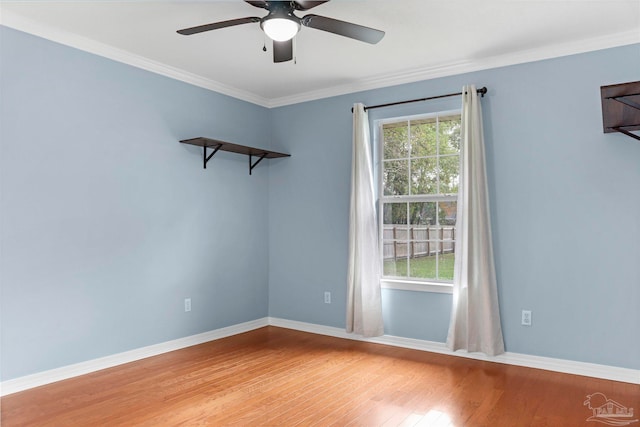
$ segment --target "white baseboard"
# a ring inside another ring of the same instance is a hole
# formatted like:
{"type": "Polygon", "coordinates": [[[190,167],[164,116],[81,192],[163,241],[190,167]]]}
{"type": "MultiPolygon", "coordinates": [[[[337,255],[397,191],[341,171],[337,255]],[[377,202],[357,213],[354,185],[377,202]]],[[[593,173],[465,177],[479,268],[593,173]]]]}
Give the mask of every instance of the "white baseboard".
{"type": "Polygon", "coordinates": [[[29,389],[62,380],[150,357],[191,346],[238,334],[260,328],[268,325],[268,318],[263,318],[210,331],[203,333],[165,342],[79,363],[4,381],[0,385],[0,397],[29,389]]]}
{"type": "Polygon", "coordinates": [[[369,342],[454,356],[539,369],[637,384],[640,384],[640,370],[522,354],[509,352],[493,357],[480,353],[452,352],[443,343],[386,335],[375,338],[364,338],[358,335],[347,333],[345,329],[271,317],[267,317],[199,334],[75,364],[5,381],[0,384],[0,397],[40,386],[153,356],[254,330],[268,325],[340,338],[369,342]]]}
{"type": "Polygon", "coordinates": [[[603,365],[538,356],[507,352],[497,356],[488,356],[482,353],[469,353],[462,351],[453,352],[443,343],[386,335],[374,338],[364,338],[355,334],[347,333],[344,329],[270,317],[268,320],[270,325],[324,335],[387,345],[480,360],[552,371],[624,382],[636,384],[640,384],[640,370],[603,365]]]}

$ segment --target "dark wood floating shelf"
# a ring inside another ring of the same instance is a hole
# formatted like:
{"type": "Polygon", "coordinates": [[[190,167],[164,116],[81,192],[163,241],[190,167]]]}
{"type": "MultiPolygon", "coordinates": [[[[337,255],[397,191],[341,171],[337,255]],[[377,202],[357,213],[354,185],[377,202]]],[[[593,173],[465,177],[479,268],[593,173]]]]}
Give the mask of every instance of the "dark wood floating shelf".
{"type": "Polygon", "coordinates": [[[203,165],[205,169],[208,162],[219,150],[246,155],[249,155],[249,173],[251,176],[252,169],[265,158],[269,159],[285,157],[289,157],[291,155],[263,149],[240,145],[218,140],[202,137],[198,137],[179,141],[183,143],[203,147],[203,165]],[[214,150],[207,156],[207,149],[210,148],[214,150]],[[259,158],[253,163],[253,157],[259,158]]]}
{"type": "Polygon", "coordinates": [[[631,132],[640,130],[640,81],[604,86],[601,87],[601,92],[604,133],[618,132],[622,133],[635,139],[640,140],[640,136],[631,132]]]}

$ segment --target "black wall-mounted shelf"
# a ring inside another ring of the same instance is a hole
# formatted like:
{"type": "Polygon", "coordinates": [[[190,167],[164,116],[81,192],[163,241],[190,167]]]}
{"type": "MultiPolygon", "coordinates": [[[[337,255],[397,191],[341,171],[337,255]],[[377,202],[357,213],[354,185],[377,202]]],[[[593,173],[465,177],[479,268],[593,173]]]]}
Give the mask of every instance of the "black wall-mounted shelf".
{"type": "Polygon", "coordinates": [[[183,143],[203,147],[203,165],[205,169],[208,162],[219,150],[246,155],[249,155],[249,174],[251,175],[253,169],[265,158],[269,159],[285,157],[289,157],[291,155],[263,149],[245,146],[203,137],[199,137],[179,141],[183,143]],[[214,150],[207,156],[207,149],[210,148],[214,150]],[[254,162],[252,157],[257,157],[258,159],[254,162]]]}
{"type": "Polygon", "coordinates": [[[635,139],[640,140],[640,136],[631,132],[640,130],[640,81],[604,86],[601,87],[601,92],[604,133],[618,132],[622,133],[635,139]]]}

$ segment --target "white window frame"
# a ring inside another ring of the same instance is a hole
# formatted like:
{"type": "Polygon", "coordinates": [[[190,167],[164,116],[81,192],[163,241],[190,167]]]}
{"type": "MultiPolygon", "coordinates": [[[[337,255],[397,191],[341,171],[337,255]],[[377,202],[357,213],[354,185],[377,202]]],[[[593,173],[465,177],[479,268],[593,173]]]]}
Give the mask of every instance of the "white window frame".
{"type": "MultiPolygon", "coordinates": [[[[384,145],[382,128],[385,124],[405,121],[427,119],[455,115],[461,115],[461,109],[456,109],[452,110],[439,111],[432,113],[405,116],[375,120],[375,138],[377,149],[378,169],[377,167],[378,179],[378,214],[379,254],[381,266],[383,265],[384,261],[383,229],[384,225],[383,212],[385,202],[392,202],[395,200],[404,202],[443,201],[457,201],[457,195],[451,196],[434,195],[408,196],[385,196],[383,180],[384,174],[384,145]]],[[[421,280],[414,278],[391,278],[382,276],[380,283],[382,288],[451,294],[453,291],[453,283],[448,281],[426,280],[421,280]]]]}

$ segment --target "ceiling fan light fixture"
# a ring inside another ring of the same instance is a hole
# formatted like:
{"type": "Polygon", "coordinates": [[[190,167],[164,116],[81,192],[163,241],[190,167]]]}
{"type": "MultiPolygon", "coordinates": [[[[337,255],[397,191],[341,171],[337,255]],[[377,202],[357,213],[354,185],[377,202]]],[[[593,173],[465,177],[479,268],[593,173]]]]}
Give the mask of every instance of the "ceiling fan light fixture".
{"type": "MultiPolygon", "coordinates": [[[[258,8],[268,10],[268,15],[261,17],[253,16],[211,23],[182,29],[176,32],[183,35],[191,35],[251,23],[260,23],[260,27],[267,37],[273,40],[273,63],[282,63],[294,59],[294,47],[293,39],[301,29],[302,26],[330,33],[352,39],[372,44],[378,43],[384,36],[386,32],[353,23],[315,14],[309,14],[302,17],[297,16],[294,12],[310,10],[331,0],[322,0],[318,1],[302,0],[273,1],[268,0],[243,0],[249,5],[258,8]]],[[[262,51],[267,51],[264,45],[262,51]]]]}
{"type": "Polygon", "coordinates": [[[275,41],[286,41],[292,39],[297,34],[300,29],[300,24],[292,19],[284,18],[270,18],[262,21],[261,24],[262,28],[269,38],[275,41]]]}

